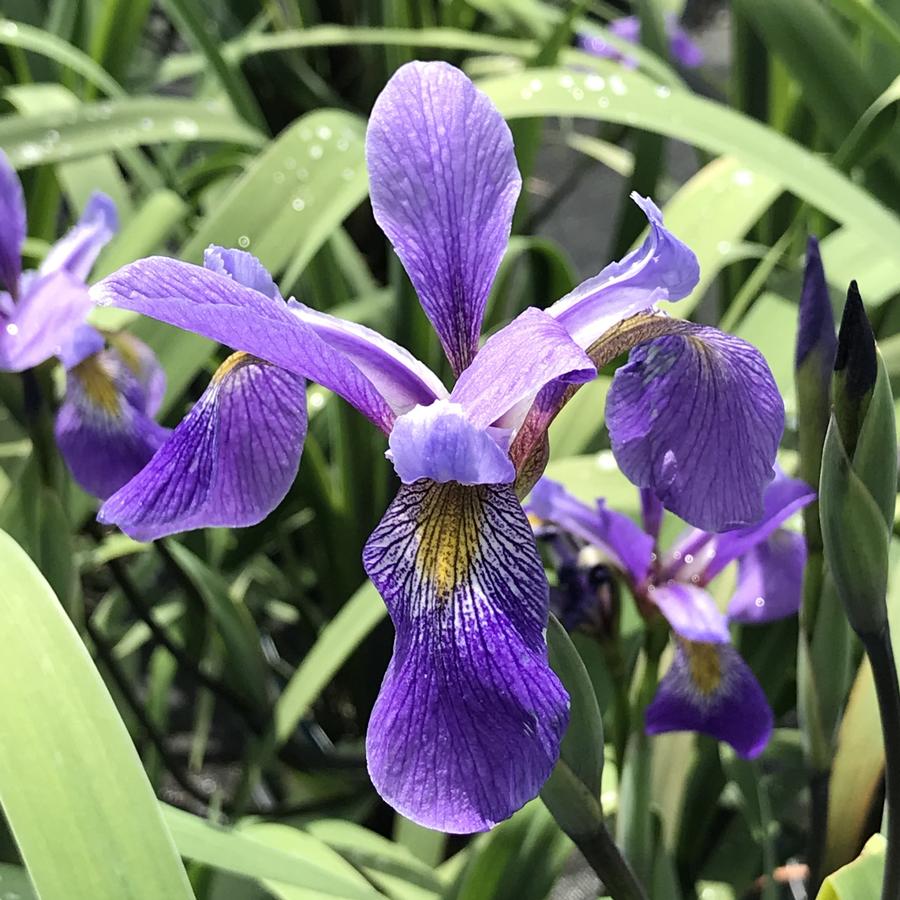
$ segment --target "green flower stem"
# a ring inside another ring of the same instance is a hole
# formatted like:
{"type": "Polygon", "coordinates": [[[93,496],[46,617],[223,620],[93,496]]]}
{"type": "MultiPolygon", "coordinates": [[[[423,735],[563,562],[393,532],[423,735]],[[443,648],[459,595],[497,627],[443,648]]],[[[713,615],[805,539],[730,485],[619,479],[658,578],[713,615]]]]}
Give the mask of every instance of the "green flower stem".
{"type": "Polygon", "coordinates": [[[608,829],[602,824],[589,835],[573,836],[575,842],[591,867],[602,880],[606,890],[614,900],[647,900],[647,894],[613,839],[608,829]]]}
{"type": "Polygon", "coordinates": [[[889,628],[887,624],[878,634],[860,634],[872,668],[881,719],[886,761],[885,773],[888,828],[882,900],[897,900],[900,896],[900,767],[900,690],[889,628]]]}

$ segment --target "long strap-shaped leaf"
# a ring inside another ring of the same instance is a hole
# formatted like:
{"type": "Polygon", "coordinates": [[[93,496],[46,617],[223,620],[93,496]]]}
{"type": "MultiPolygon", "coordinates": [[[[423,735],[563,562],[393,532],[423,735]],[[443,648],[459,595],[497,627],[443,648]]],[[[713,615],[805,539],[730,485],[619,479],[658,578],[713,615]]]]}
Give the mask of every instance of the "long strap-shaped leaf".
{"type": "Polygon", "coordinates": [[[0,619],[5,637],[0,680],[0,802],[41,900],[194,900],[187,877],[130,737],[84,645],[41,573],[19,546],[5,533],[0,531],[0,619]]]}

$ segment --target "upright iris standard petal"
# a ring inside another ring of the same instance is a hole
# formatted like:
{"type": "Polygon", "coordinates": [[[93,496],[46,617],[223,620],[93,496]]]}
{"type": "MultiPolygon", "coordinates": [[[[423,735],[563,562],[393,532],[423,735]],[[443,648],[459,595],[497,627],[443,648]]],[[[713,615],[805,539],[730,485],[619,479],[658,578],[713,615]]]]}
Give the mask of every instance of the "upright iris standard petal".
{"type": "Polygon", "coordinates": [[[483,830],[504,819],[537,794],[555,764],[568,718],[568,697],[548,664],[544,632],[548,616],[548,585],[526,517],[510,486],[439,484],[422,481],[402,488],[365,547],[363,558],[366,571],[385,600],[396,629],[394,652],[368,727],[367,754],[370,775],[379,793],[404,816],[433,829],[462,833],[483,830]]]}
{"type": "Polygon", "coordinates": [[[713,597],[707,591],[695,585],[672,581],[650,587],[647,592],[649,598],[654,602],[675,633],[690,641],[724,643],[730,640],[726,618],[719,610],[713,597]]]}
{"type": "Polygon", "coordinates": [[[140,405],[148,415],[153,416],[158,412],[165,394],[166,384],[166,373],[156,356],[148,345],[126,332],[119,332],[108,336],[110,347],[133,373],[136,379],[135,386],[136,396],[134,402],[140,405]]]}
{"type": "Polygon", "coordinates": [[[803,578],[807,555],[806,544],[803,535],[779,528],[739,559],[737,582],[727,612],[729,620],[742,623],[755,624],[776,620],[796,614],[801,607],[803,578]]]}
{"type": "Polygon", "coordinates": [[[802,480],[790,478],[779,470],[773,482],[767,487],[763,497],[763,515],[759,520],[743,528],[725,532],[715,537],[713,543],[714,555],[703,571],[703,581],[709,581],[731,563],[761,543],[789,518],[815,499],[816,492],[802,480]]]}
{"type": "Polygon", "coordinates": [[[588,356],[578,346],[559,323],[542,311],[530,308],[488,339],[470,367],[461,374],[451,394],[451,400],[462,405],[473,423],[481,428],[494,423],[513,428],[520,424],[536,395],[545,384],[558,379],[566,383],[583,383],[596,377],[596,369],[588,356]]]}
{"type": "Polygon", "coordinates": [[[91,308],[89,293],[84,283],[65,269],[60,269],[44,275],[26,271],[21,280],[20,300],[13,307],[0,332],[0,370],[19,372],[38,365],[53,356],[63,353],[75,330],[84,320],[91,308]]]}
{"type": "Polygon", "coordinates": [[[114,202],[106,195],[100,192],[95,192],[91,196],[78,222],[52,247],[39,268],[40,274],[45,275],[61,270],[69,271],[76,279],[82,282],[86,280],[100,252],[118,230],[118,216],[114,202]]]}
{"type": "Polygon", "coordinates": [[[547,478],[542,478],[533,489],[526,509],[543,520],[550,521],[603,551],[638,584],[647,577],[655,540],[645,533],[628,517],[608,509],[602,499],[593,507],[583,503],[567,491],[562,485],[547,478]]]}
{"type": "Polygon", "coordinates": [[[413,62],[399,68],[377,99],[369,121],[366,146],[371,198],[375,218],[394,246],[443,345],[456,374],[466,368],[476,353],[487,296],[509,239],[513,212],[521,186],[510,130],[492,103],[460,70],[442,62],[413,62]]]}
{"type": "Polygon", "coordinates": [[[103,505],[98,516],[101,522],[114,523],[136,540],[150,540],[172,533],[205,527],[238,527],[258,523],[283,499],[296,476],[307,426],[305,380],[245,353],[235,353],[219,367],[206,391],[145,468],[103,505]]]}
{"type": "Polygon", "coordinates": [[[461,405],[440,399],[429,406],[419,406],[397,419],[390,435],[388,456],[403,483],[409,484],[423,478],[442,483],[453,481],[466,485],[511,483],[515,477],[515,470],[508,456],[509,433],[502,429],[474,427],[461,405]]]}
{"type": "Polygon", "coordinates": [[[142,470],[170,433],[153,420],[141,400],[144,396],[134,373],[116,352],[101,350],[76,361],[67,371],[66,392],[58,413],[55,426],[56,442],[75,480],[84,490],[102,499],[111,495],[142,470]]]}
{"type": "Polygon", "coordinates": [[[587,350],[608,330],[622,320],[650,308],[659,300],[677,301],[691,292],[699,280],[699,264],[694,253],[664,227],[662,213],[651,200],[634,193],[632,197],[648,217],[650,229],[642,245],[618,262],[612,263],[595,276],[587,280],[546,310],[563,325],[578,345],[587,350]]]}
{"type": "Polygon", "coordinates": [[[5,154],[0,149],[0,224],[0,290],[6,290],[14,299],[18,298],[22,249],[27,230],[25,203],[20,180],[5,154]]]}
{"type": "Polygon", "coordinates": [[[284,302],[241,284],[228,275],[167,258],[152,257],[126,266],[93,287],[91,293],[96,303],[130,309],[205,336],[269,362],[292,373],[315,381],[335,391],[385,431],[389,431],[395,415],[381,394],[357,366],[299,319],[284,302]]]}
{"type": "Polygon", "coordinates": [[[626,365],[617,370],[607,399],[606,416],[613,452],[623,473],[637,486],[654,490],[666,507],[697,528],[717,531],[756,521],[763,515],[763,493],[773,478],[776,453],[784,426],[784,407],[776,385],[762,355],[748,343],[709,327],[684,325],[685,331],[656,339],[633,350],[626,365]]]}
{"type": "Polygon", "coordinates": [[[681,640],[671,665],[661,681],[655,697],[645,712],[646,733],[653,734],[675,731],[698,731],[730,744],[741,757],[753,758],[763,750],[771,735],[773,727],[773,715],[763,691],[755,677],[733,646],[726,643],[700,643],[681,640]]]}

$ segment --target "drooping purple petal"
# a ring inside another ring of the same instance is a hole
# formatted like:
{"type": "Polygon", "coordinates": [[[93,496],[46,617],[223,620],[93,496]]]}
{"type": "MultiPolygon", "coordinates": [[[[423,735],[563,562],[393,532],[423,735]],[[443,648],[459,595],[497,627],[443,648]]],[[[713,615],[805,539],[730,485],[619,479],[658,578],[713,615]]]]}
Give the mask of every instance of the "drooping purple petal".
{"type": "Polygon", "coordinates": [[[649,587],[648,595],[678,635],[692,641],[720,643],[728,642],[730,637],[726,618],[718,608],[713,597],[704,589],[692,584],[671,581],[666,583],[649,587]]]}
{"type": "Polygon", "coordinates": [[[562,485],[547,478],[542,478],[533,489],[526,507],[529,513],[556,524],[565,530],[600,549],[637,584],[647,577],[655,540],[628,517],[607,508],[605,502],[600,499],[594,507],[584,504],[566,490],[562,485]]]}
{"type": "Polygon", "coordinates": [[[662,213],[651,200],[632,193],[632,198],[646,214],[650,225],[650,230],[642,245],[619,261],[609,265],[597,275],[587,280],[546,310],[548,314],[556,318],[582,348],[587,349],[609,329],[624,319],[647,309],[662,300],[675,301],[683,298],[691,292],[699,280],[699,266],[695,253],[664,227],[662,213]]]}
{"type": "Polygon", "coordinates": [[[764,541],[756,545],[739,559],[737,582],[727,613],[730,621],[751,624],[768,622],[794,615],[798,612],[801,604],[804,571],[807,555],[805,539],[802,534],[778,528],[764,541]]]}
{"type": "Polygon", "coordinates": [[[390,435],[388,456],[403,484],[410,484],[423,478],[442,483],[452,481],[467,485],[511,483],[515,478],[515,470],[508,456],[509,432],[504,429],[475,427],[469,420],[461,405],[440,399],[428,406],[418,406],[396,420],[390,435]]]}
{"type": "Polygon", "coordinates": [[[510,130],[490,100],[458,69],[443,62],[412,62],[398,69],[374,104],[367,131],[366,152],[374,217],[393,244],[442,343],[456,375],[465,369],[475,355],[487,297],[509,238],[513,212],[521,186],[510,130]]]}
{"type": "Polygon", "coordinates": [[[607,399],[606,416],[613,452],[623,473],[639,487],[652,489],[669,509],[697,528],[718,531],[758,520],[763,514],[763,493],[773,478],[776,453],[784,426],[784,407],[775,381],[762,355],[748,343],[710,327],[685,325],[690,331],[662,337],[633,349],[627,364],[616,371],[607,399]]]}
{"type": "Polygon", "coordinates": [[[568,697],[548,663],[544,632],[548,616],[548,587],[528,522],[511,487],[422,483],[403,486],[364,549],[363,566],[385,600],[396,629],[394,652],[368,727],[367,754],[370,777],[382,797],[404,815],[425,826],[456,834],[484,830],[504,819],[537,794],[555,764],[568,718],[568,697]]]}
{"type": "Polygon", "coordinates": [[[22,249],[27,232],[26,213],[23,193],[20,180],[4,152],[0,150],[0,229],[0,288],[12,295],[13,299],[18,298],[22,249]]]}
{"type": "Polygon", "coordinates": [[[240,527],[258,523],[281,502],[296,476],[306,432],[306,400],[304,379],[244,353],[234,353],[219,367],[206,391],[145,468],[103,505],[97,517],[104,523],[115,524],[136,540],[151,540],[172,533],[206,527],[240,527]]]}
{"type": "Polygon", "coordinates": [[[763,496],[763,514],[760,519],[747,527],[725,532],[716,536],[713,543],[715,554],[703,572],[703,580],[708,582],[732,562],[762,542],[789,518],[815,499],[817,493],[801,480],[788,477],[779,469],[774,481],[767,487],[763,496]]]}
{"type": "Polygon", "coordinates": [[[706,734],[731,745],[741,757],[754,758],[766,747],[773,729],[773,714],[763,691],[755,677],[733,646],[721,643],[696,643],[681,641],[671,665],[658,686],[657,693],[645,712],[645,727],[648,735],[674,731],[693,731],[706,734]]]}
{"type": "Polygon", "coordinates": [[[86,280],[100,252],[118,230],[118,216],[114,202],[106,195],[100,192],[96,192],[91,195],[79,220],[50,250],[40,266],[39,273],[45,275],[61,270],[66,270],[82,282],[86,280]]]}
{"type": "Polygon", "coordinates": [[[55,433],[57,444],[76,482],[89,493],[102,499],[111,495],[141,471],[168,436],[168,430],[158,425],[141,406],[131,402],[137,388],[135,376],[115,352],[103,350],[83,358],[67,370],[66,392],[55,422],[55,433]]]}
{"type": "Polygon", "coordinates": [[[354,363],[320,336],[282,301],[242,285],[231,277],[195,265],[160,257],[152,257],[126,266],[93,287],[90,293],[96,303],[130,309],[202,335],[271,363],[292,373],[315,381],[335,391],[385,431],[389,431],[395,416],[390,407],[372,383],[354,363]]]}
{"type": "Polygon", "coordinates": [[[816,350],[816,364],[823,382],[830,380],[837,350],[837,339],[833,312],[817,239],[811,235],[808,239],[803,285],[799,307],[799,321],[795,362],[795,367],[799,368],[812,353],[816,350]]]}
{"type": "Polygon", "coordinates": [[[462,405],[473,424],[483,427],[494,423],[514,428],[520,424],[536,395],[545,384],[557,380],[566,383],[583,383],[596,377],[596,367],[560,324],[541,310],[530,308],[488,339],[473,362],[460,376],[451,393],[451,400],[462,405]]]}
{"type": "Polygon", "coordinates": [[[27,271],[20,280],[20,297],[0,331],[0,370],[18,372],[38,365],[51,357],[60,355],[69,344],[75,331],[83,322],[91,307],[87,286],[63,268],[49,274],[43,275],[27,271]]]}

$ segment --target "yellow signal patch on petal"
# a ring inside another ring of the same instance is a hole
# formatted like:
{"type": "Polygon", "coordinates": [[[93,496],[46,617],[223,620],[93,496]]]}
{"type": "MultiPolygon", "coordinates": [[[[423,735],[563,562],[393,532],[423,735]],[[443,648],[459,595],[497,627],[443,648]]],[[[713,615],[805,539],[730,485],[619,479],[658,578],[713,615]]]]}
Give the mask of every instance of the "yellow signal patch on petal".
{"type": "Polygon", "coordinates": [[[93,406],[112,416],[119,416],[121,412],[121,399],[115,383],[113,374],[109,369],[102,353],[96,353],[89,356],[72,368],[71,372],[79,381],[86,397],[93,406]]]}
{"type": "Polygon", "coordinates": [[[418,541],[416,567],[421,577],[432,585],[439,599],[449,600],[456,586],[468,580],[481,552],[479,540],[483,530],[485,518],[483,490],[482,486],[462,485],[456,482],[432,483],[423,499],[417,519],[416,534],[418,541]]]}
{"type": "Polygon", "coordinates": [[[213,375],[211,381],[216,384],[220,383],[232,372],[243,364],[256,361],[255,357],[243,351],[237,351],[228,356],[217,369],[213,375]]]}
{"type": "Polygon", "coordinates": [[[716,644],[686,640],[682,640],[682,646],[689,664],[691,679],[696,688],[705,696],[709,696],[717,692],[721,686],[723,674],[721,658],[716,644]]]}

